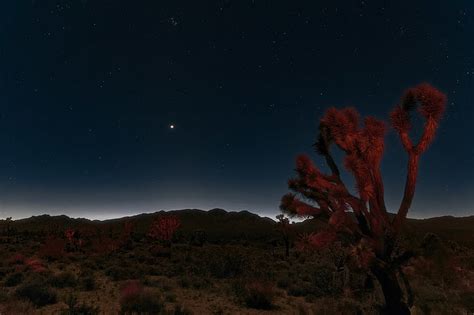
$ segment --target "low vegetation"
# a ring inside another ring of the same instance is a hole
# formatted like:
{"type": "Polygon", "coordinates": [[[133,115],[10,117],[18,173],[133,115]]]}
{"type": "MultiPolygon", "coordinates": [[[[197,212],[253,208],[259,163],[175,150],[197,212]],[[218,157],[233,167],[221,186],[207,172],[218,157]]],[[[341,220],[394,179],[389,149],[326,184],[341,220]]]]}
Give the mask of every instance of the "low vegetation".
{"type": "MultiPolygon", "coordinates": [[[[2,244],[3,249],[0,253],[0,313],[5,314],[120,314],[222,314],[272,312],[283,314],[331,314],[349,311],[349,313],[378,314],[383,306],[383,295],[374,276],[365,270],[355,268],[347,257],[351,252],[339,242],[318,251],[304,249],[304,233],[296,232],[292,235],[288,257],[284,240],[275,242],[271,240],[251,241],[244,239],[228,240],[226,244],[208,241],[203,244],[193,245],[193,233],[183,234],[168,245],[161,244],[170,250],[171,256],[161,256],[151,250],[154,246],[161,245],[159,240],[149,238],[147,234],[134,230],[125,242],[118,228],[109,238],[118,244],[113,251],[97,252],[94,244],[85,237],[82,249],[66,251],[58,259],[39,258],[38,252],[51,236],[39,233],[17,234],[14,241],[2,244]]],[[[472,248],[429,233],[424,238],[408,234],[400,245],[417,253],[404,267],[403,271],[411,285],[413,300],[412,313],[427,314],[437,311],[452,314],[464,314],[473,310],[474,278],[474,252],[472,248]]],[[[59,233],[56,237],[65,240],[59,233]]],[[[290,224],[293,229],[298,225],[290,224]]]]}

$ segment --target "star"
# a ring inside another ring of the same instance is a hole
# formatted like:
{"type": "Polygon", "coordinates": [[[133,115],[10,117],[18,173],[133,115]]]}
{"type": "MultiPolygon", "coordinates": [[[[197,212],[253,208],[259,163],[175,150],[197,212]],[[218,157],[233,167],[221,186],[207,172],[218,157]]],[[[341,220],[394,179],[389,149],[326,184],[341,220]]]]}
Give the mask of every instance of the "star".
{"type": "Polygon", "coordinates": [[[175,129],[175,125],[174,124],[170,124],[169,127],[169,129],[175,129]]]}

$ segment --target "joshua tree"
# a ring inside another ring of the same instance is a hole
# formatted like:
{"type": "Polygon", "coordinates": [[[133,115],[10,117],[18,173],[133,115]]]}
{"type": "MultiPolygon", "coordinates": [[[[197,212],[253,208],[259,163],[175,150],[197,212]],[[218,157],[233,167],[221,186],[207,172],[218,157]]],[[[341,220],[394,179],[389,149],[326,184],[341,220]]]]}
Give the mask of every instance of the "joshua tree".
{"type": "Polygon", "coordinates": [[[174,215],[168,215],[166,216],[160,216],[159,218],[152,222],[148,234],[152,238],[164,242],[167,246],[171,245],[171,241],[175,232],[180,225],[180,221],[178,217],[174,215]]]}
{"type": "Polygon", "coordinates": [[[285,246],[285,253],[286,257],[289,257],[290,242],[291,234],[291,228],[292,228],[288,218],[286,217],[282,214],[276,216],[277,220],[278,220],[277,225],[277,229],[279,232],[284,242],[285,246]]]}
{"type": "Polygon", "coordinates": [[[128,220],[124,222],[123,227],[121,233],[119,237],[118,244],[121,246],[127,247],[131,246],[132,242],[132,238],[134,230],[134,223],[128,220]]]}
{"type": "Polygon", "coordinates": [[[6,235],[11,235],[12,229],[11,230],[12,217],[8,217],[4,220],[1,220],[4,226],[4,231],[6,235]]]}
{"type": "MultiPolygon", "coordinates": [[[[311,244],[316,247],[327,246],[338,238],[347,242],[352,248],[353,254],[357,256],[359,266],[367,268],[379,282],[385,298],[384,313],[389,314],[409,314],[410,297],[405,301],[400,279],[405,280],[400,266],[410,258],[409,252],[400,253],[396,248],[402,226],[405,220],[414,196],[419,160],[421,156],[432,142],[445,109],[446,96],[428,84],[424,83],[406,91],[399,104],[395,106],[390,115],[390,123],[397,133],[408,156],[407,174],[404,193],[399,209],[394,216],[389,215],[384,202],[384,189],[380,167],[384,147],[385,123],[373,117],[365,117],[363,126],[359,126],[359,114],[354,108],[328,109],[319,124],[319,136],[314,146],[318,154],[324,158],[331,172],[329,175],[323,174],[306,155],[298,156],[296,166],[297,178],[289,180],[289,188],[296,193],[289,193],[282,198],[281,208],[286,214],[304,217],[319,217],[327,221],[327,228],[310,236],[311,244]],[[344,166],[353,176],[356,182],[357,194],[352,194],[341,179],[340,171],[332,156],[330,148],[333,143],[344,152],[344,166]],[[415,143],[409,135],[411,127],[410,114],[415,108],[425,121],[420,139],[415,143]]],[[[403,281],[406,291],[410,292],[407,281],[403,281]]]]}

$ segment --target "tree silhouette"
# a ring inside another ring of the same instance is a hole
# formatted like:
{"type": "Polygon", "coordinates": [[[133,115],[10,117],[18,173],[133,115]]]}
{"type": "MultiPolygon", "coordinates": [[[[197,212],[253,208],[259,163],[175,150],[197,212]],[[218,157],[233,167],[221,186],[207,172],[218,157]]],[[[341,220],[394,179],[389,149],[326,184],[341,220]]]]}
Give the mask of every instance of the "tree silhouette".
{"type": "Polygon", "coordinates": [[[313,163],[308,156],[302,155],[297,158],[296,168],[297,178],[289,180],[289,188],[296,193],[289,193],[282,198],[281,207],[282,211],[290,215],[321,218],[328,222],[327,228],[309,236],[310,244],[315,248],[328,246],[338,238],[347,242],[352,248],[353,255],[358,261],[359,267],[368,269],[377,279],[380,284],[385,300],[384,314],[409,314],[410,296],[405,299],[399,279],[404,277],[400,266],[409,259],[411,253],[396,250],[401,228],[405,220],[414,196],[419,161],[420,157],[432,142],[445,109],[446,99],[445,95],[426,82],[406,91],[400,102],[390,113],[390,123],[397,133],[408,156],[407,174],[404,193],[400,206],[394,217],[388,214],[384,200],[384,189],[380,167],[384,149],[385,122],[369,116],[364,119],[363,126],[359,125],[360,116],[354,108],[335,109],[330,107],[320,121],[318,138],[314,146],[317,153],[324,158],[331,172],[331,175],[323,174],[313,163]],[[332,143],[344,152],[344,166],[353,175],[356,184],[357,194],[352,194],[341,179],[340,171],[331,153],[332,143]],[[423,131],[416,144],[409,135],[411,128],[410,113],[416,109],[424,119],[423,131]]]}
{"type": "Polygon", "coordinates": [[[292,232],[292,227],[289,221],[289,219],[282,214],[276,216],[277,220],[278,220],[277,225],[277,229],[283,240],[285,245],[285,253],[286,257],[289,257],[290,253],[289,254],[290,244],[290,240],[292,232]]]}
{"type": "Polygon", "coordinates": [[[5,219],[0,220],[0,227],[2,227],[3,233],[6,235],[10,236],[12,231],[11,225],[12,223],[12,217],[8,217],[5,219]]]}

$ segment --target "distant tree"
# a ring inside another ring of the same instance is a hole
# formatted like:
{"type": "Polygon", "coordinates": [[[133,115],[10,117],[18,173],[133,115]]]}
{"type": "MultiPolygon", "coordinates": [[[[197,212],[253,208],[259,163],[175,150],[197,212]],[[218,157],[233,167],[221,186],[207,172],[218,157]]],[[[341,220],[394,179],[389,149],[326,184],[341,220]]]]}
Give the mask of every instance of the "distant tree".
{"type": "Polygon", "coordinates": [[[64,234],[67,240],[71,243],[74,241],[74,237],[76,233],[73,229],[69,228],[65,230],[64,234]]]}
{"type": "Polygon", "coordinates": [[[85,243],[83,236],[83,231],[88,231],[84,229],[79,229],[75,230],[71,228],[69,228],[65,230],[64,235],[66,238],[68,242],[67,243],[67,247],[68,251],[83,251],[83,247],[85,243]]]}
{"type": "Polygon", "coordinates": [[[291,238],[292,231],[292,227],[290,223],[288,218],[283,214],[280,214],[276,216],[276,217],[278,221],[277,224],[277,229],[281,236],[285,245],[285,253],[286,257],[289,257],[290,253],[289,254],[291,238]]]}
{"type": "Polygon", "coordinates": [[[118,242],[121,247],[126,247],[131,246],[133,232],[134,230],[134,223],[129,220],[128,220],[124,222],[118,242]]]}
{"type": "Polygon", "coordinates": [[[152,222],[148,234],[148,236],[152,238],[163,242],[168,246],[171,242],[174,234],[181,224],[179,218],[175,215],[164,215],[166,216],[161,216],[152,222]]]}
{"type": "Polygon", "coordinates": [[[11,226],[12,222],[12,217],[8,217],[0,222],[3,230],[3,233],[9,236],[12,234],[12,230],[11,226]]]}
{"type": "Polygon", "coordinates": [[[196,229],[198,230],[194,230],[191,236],[190,241],[190,245],[202,247],[206,241],[207,239],[207,235],[205,231],[200,229],[196,229]]]}
{"type": "Polygon", "coordinates": [[[401,265],[409,259],[410,253],[397,250],[397,243],[414,195],[420,157],[434,140],[435,134],[445,109],[446,96],[429,84],[424,83],[407,90],[401,100],[400,104],[395,106],[390,115],[391,124],[397,133],[408,156],[407,174],[404,193],[400,206],[395,216],[391,217],[387,212],[384,200],[384,189],[380,167],[384,147],[385,123],[373,117],[365,117],[363,126],[359,126],[359,114],[354,108],[328,109],[319,124],[319,134],[315,147],[317,153],[324,158],[331,172],[330,175],[323,174],[306,155],[298,156],[296,166],[297,178],[289,180],[289,188],[295,192],[286,195],[282,198],[281,207],[282,211],[292,216],[323,218],[328,224],[326,229],[310,235],[309,239],[312,246],[318,248],[327,246],[339,238],[351,246],[353,255],[357,258],[359,266],[370,270],[380,284],[385,298],[385,314],[410,314],[409,306],[405,299],[399,277],[403,276],[401,265]],[[344,152],[344,166],[355,178],[357,194],[352,194],[342,181],[339,169],[329,149],[333,143],[344,152]],[[415,108],[424,119],[424,124],[421,136],[416,144],[409,135],[412,125],[409,115],[415,108]]]}

